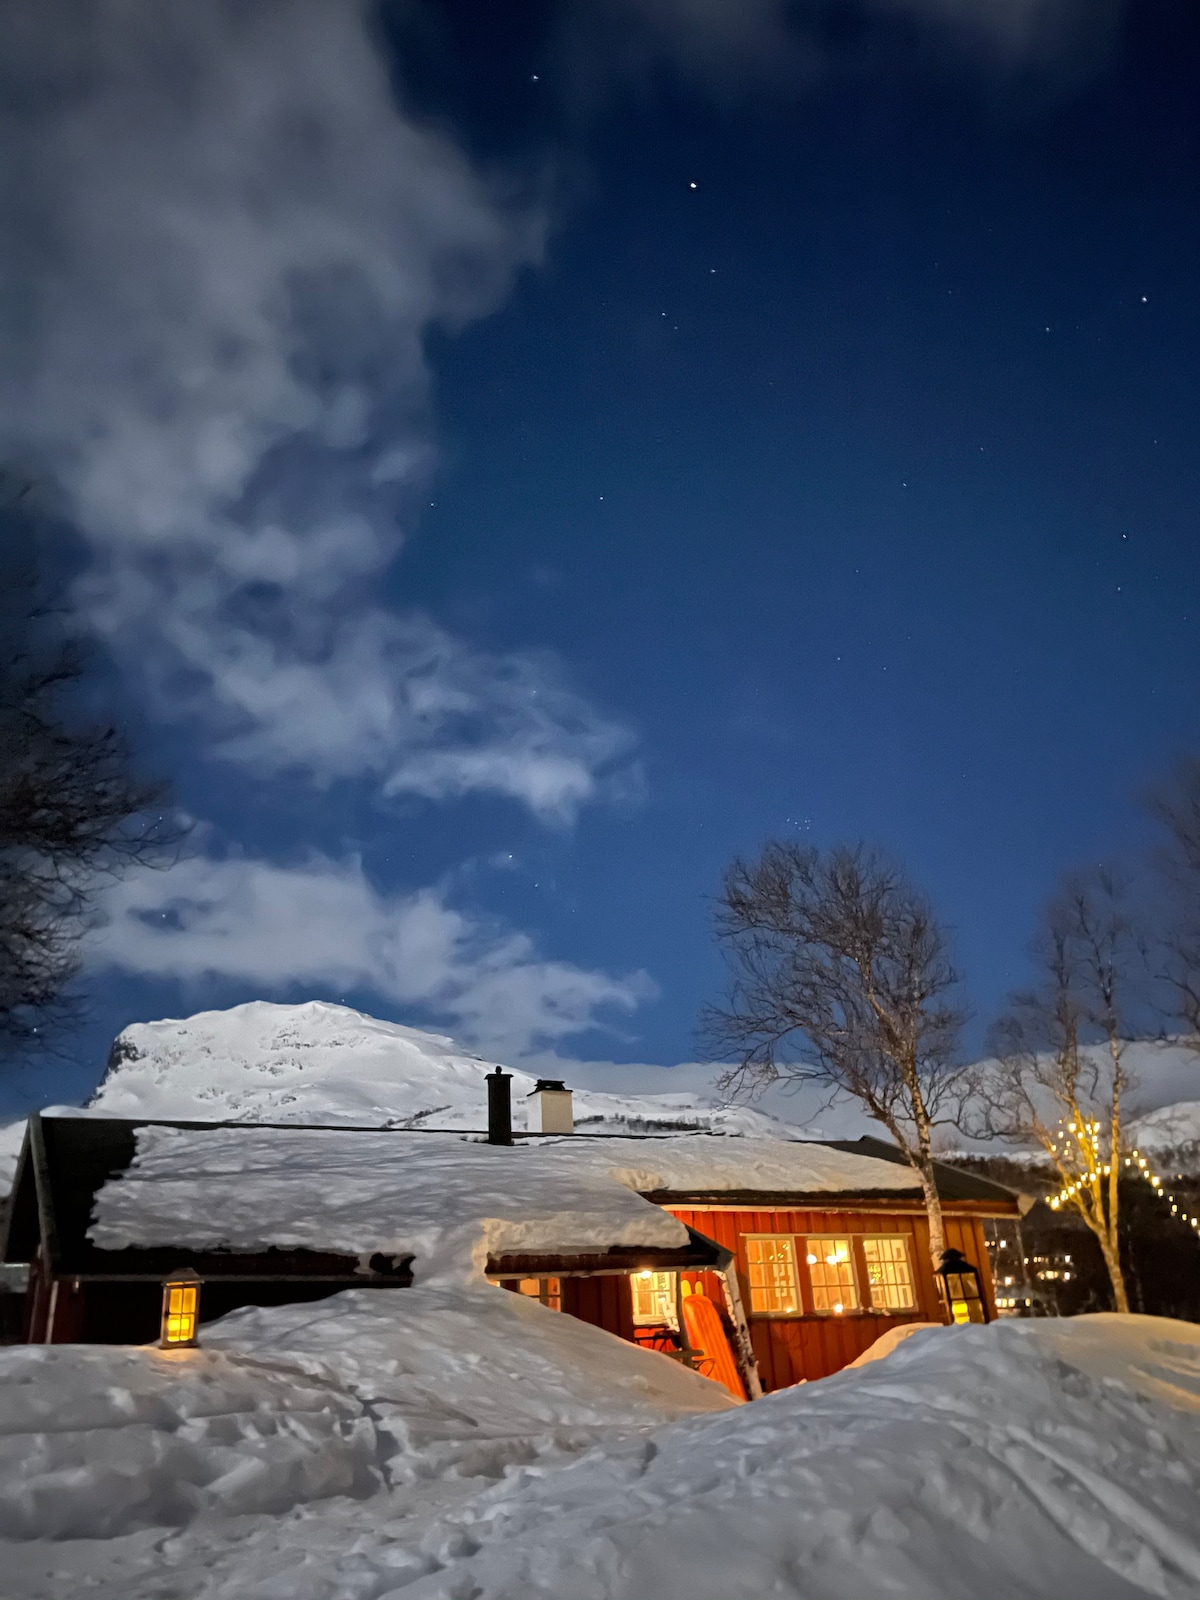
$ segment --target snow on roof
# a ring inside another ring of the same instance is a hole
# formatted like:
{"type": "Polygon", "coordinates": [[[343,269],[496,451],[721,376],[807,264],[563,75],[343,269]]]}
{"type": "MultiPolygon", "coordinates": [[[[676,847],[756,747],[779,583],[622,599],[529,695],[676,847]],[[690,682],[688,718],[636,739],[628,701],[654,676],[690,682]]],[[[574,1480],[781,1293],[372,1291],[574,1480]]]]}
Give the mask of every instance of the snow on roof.
{"type": "Polygon", "coordinates": [[[673,1248],[689,1242],[685,1226],[637,1192],[790,1192],[901,1191],[914,1186],[909,1169],[813,1144],[767,1139],[684,1136],[657,1140],[565,1137],[498,1146],[459,1134],[324,1130],[244,1126],[207,1128],[141,1127],[134,1160],[124,1173],[105,1182],[97,1193],[89,1238],[100,1248],[262,1249],[272,1246],[360,1255],[414,1255],[417,1277],[426,1279],[455,1262],[460,1270],[482,1271],[488,1257],[513,1254],[581,1255],[621,1247],[673,1248]]]}
{"type": "Polygon", "coordinates": [[[679,1221],[613,1180],[601,1166],[572,1160],[569,1149],[490,1145],[462,1135],[254,1128],[181,1129],[153,1126],[138,1130],[136,1158],[126,1173],[105,1183],[97,1194],[90,1237],[99,1248],[174,1246],[192,1249],[261,1249],[273,1246],[358,1254],[414,1255],[416,1276],[425,1279],[449,1266],[481,1272],[489,1255],[536,1253],[584,1254],[616,1247],[683,1247],[689,1234],[679,1221]]]}
{"type": "Polygon", "coordinates": [[[643,1193],[711,1194],[751,1192],[763,1193],[822,1194],[912,1191],[917,1181],[911,1167],[851,1153],[819,1143],[773,1137],[714,1137],[701,1135],[656,1139],[609,1139],[597,1145],[596,1159],[603,1161],[615,1179],[643,1193]]]}

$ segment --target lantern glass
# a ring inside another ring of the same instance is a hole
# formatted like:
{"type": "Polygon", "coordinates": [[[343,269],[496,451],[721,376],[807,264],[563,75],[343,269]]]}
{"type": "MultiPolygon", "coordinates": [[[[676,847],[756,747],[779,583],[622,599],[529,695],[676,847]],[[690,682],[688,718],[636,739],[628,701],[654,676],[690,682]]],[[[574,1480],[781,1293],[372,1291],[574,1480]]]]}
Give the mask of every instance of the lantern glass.
{"type": "Polygon", "coordinates": [[[956,1250],[949,1249],[944,1252],[936,1274],[939,1292],[950,1321],[955,1324],[986,1323],[988,1318],[977,1269],[956,1250]]]}
{"type": "Polygon", "coordinates": [[[160,1342],[163,1347],[177,1347],[194,1346],[197,1342],[199,1311],[200,1279],[193,1273],[180,1273],[167,1280],[163,1287],[163,1293],[160,1342]]]}

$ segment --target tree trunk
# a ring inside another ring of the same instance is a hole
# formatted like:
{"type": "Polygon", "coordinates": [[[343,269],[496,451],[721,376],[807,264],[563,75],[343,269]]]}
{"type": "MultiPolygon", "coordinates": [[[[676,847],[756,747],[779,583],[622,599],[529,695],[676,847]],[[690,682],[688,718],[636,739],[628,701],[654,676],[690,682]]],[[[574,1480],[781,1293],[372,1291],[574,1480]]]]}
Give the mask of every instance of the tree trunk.
{"type": "Polygon", "coordinates": [[[1130,1307],[1127,1291],[1120,1262],[1119,1240],[1098,1236],[1113,1292],[1116,1312],[1129,1313],[1130,1307]]]}
{"type": "Polygon", "coordinates": [[[935,1272],[940,1262],[940,1258],[946,1247],[945,1231],[941,1203],[934,1176],[932,1162],[927,1160],[918,1170],[921,1182],[928,1221],[930,1252],[935,1272]]]}

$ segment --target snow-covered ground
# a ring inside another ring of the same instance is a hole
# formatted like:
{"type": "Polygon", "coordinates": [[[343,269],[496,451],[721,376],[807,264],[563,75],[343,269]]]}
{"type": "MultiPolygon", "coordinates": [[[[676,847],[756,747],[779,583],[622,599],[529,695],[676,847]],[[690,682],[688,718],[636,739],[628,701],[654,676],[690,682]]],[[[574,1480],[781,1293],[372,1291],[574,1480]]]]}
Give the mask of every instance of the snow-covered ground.
{"type": "Polygon", "coordinates": [[[316,1305],[240,1312],[205,1330],[205,1349],[187,1353],[63,1346],[0,1351],[0,1589],[15,1600],[83,1593],[104,1600],[663,1600],[1125,1600],[1148,1595],[1180,1600],[1200,1590],[1200,1328],[1156,1319],[1113,1316],[918,1332],[878,1362],[744,1406],[675,1364],[517,1296],[482,1288],[355,1292],[316,1305]]]}

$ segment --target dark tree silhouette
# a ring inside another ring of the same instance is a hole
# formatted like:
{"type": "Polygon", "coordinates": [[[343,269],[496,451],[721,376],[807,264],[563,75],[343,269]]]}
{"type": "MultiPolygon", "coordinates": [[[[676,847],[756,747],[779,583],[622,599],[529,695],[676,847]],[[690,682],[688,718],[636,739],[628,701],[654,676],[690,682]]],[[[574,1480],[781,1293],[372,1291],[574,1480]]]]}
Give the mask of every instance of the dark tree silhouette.
{"type": "Polygon", "coordinates": [[[138,777],[126,739],[110,721],[97,721],[81,711],[80,690],[90,668],[87,653],[63,633],[59,618],[39,601],[39,585],[31,567],[13,564],[4,581],[3,636],[0,642],[0,1049],[9,1051],[43,1038],[75,1011],[70,985],[78,970],[80,941],[106,878],[134,865],[159,861],[172,829],[162,818],[167,786],[138,777]]]}

